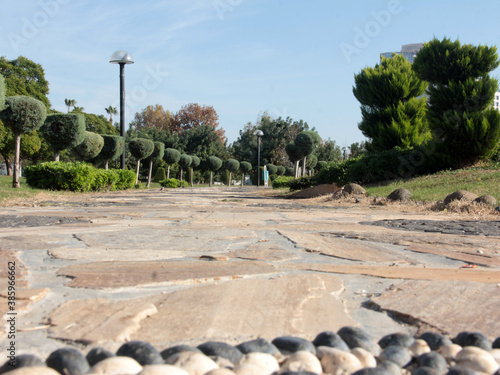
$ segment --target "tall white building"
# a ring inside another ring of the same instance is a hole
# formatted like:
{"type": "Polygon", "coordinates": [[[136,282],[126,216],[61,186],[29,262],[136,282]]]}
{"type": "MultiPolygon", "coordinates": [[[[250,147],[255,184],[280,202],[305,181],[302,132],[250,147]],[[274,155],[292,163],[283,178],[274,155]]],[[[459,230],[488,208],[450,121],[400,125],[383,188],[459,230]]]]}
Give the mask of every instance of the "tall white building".
{"type": "Polygon", "coordinates": [[[415,44],[411,44],[403,45],[400,52],[389,52],[381,53],[381,57],[392,58],[393,53],[404,56],[410,63],[413,63],[416,56],[419,50],[423,47],[424,43],[413,43],[415,44]]]}
{"type": "Polygon", "coordinates": [[[493,108],[500,112],[500,92],[496,92],[495,95],[494,99],[493,108]]]}

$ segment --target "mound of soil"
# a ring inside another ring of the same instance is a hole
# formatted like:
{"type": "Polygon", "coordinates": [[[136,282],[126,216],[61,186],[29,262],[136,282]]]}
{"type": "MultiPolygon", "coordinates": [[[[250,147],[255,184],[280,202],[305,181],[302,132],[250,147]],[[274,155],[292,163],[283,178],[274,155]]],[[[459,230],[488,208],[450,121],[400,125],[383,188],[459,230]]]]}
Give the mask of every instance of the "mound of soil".
{"type": "Polygon", "coordinates": [[[299,191],[286,197],[286,198],[291,199],[302,199],[313,198],[331,194],[340,189],[335,183],[332,184],[324,184],[313,187],[299,191]]]}

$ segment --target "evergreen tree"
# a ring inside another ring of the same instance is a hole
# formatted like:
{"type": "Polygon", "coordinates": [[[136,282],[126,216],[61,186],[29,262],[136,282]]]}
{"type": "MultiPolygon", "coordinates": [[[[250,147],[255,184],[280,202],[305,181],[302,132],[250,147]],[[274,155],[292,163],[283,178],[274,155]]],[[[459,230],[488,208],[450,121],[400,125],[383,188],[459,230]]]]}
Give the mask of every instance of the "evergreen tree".
{"type": "Polygon", "coordinates": [[[445,37],[442,41],[435,39],[425,45],[418,53],[413,66],[414,70],[419,77],[429,82],[429,108],[427,116],[436,146],[436,152],[442,167],[462,167],[473,164],[481,159],[492,157],[500,140],[500,113],[492,108],[495,93],[498,89],[498,81],[490,77],[489,73],[500,65],[496,47],[463,45],[457,40],[453,42],[445,37]]]}
{"type": "Polygon", "coordinates": [[[428,83],[418,78],[412,69],[412,65],[402,56],[394,54],[392,59],[382,57],[382,61],[373,68],[367,67],[355,76],[355,85],[353,89],[353,94],[361,104],[362,121],[357,126],[369,140],[367,146],[370,151],[382,151],[391,149],[395,147],[412,148],[421,145],[430,137],[427,123],[425,119],[426,101],[425,97],[417,98],[425,92],[428,83]]]}
{"type": "Polygon", "coordinates": [[[147,158],[154,152],[155,148],[154,142],[148,139],[142,138],[137,138],[130,141],[128,145],[131,155],[137,160],[136,175],[136,185],[139,180],[139,173],[140,161],[147,158]]]}

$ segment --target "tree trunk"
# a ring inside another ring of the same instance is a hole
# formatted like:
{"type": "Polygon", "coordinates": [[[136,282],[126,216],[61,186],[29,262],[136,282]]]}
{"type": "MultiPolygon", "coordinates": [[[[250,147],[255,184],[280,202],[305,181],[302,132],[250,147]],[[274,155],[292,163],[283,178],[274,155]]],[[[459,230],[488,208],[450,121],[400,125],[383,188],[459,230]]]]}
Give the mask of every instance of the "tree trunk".
{"type": "Polygon", "coordinates": [[[306,175],[306,168],[307,156],[305,156],[303,160],[303,164],[302,177],[305,177],[306,175]]]}
{"type": "Polygon", "coordinates": [[[109,164],[107,159],[105,162],[105,170],[108,170],[108,164],[109,164]]]}
{"type": "Polygon", "coordinates": [[[169,179],[170,169],[170,165],[167,165],[167,174],[166,178],[169,179]]]}
{"type": "Polygon", "coordinates": [[[57,162],[61,161],[60,160],[60,152],[55,152],[54,155],[54,160],[57,162]]]}
{"type": "Polygon", "coordinates": [[[242,178],[241,185],[243,188],[244,184],[245,173],[242,173],[242,178]]]}
{"type": "Polygon", "coordinates": [[[191,187],[194,187],[193,182],[193,168],[190,168],[190,177],[191,187]]]}
{"type": "Polygon", "coordinates": [[[212,187],[212,181],[213,173],[214,172],[210,171],[210,178],[209,187],[212,187]]]}
{"type": "Polygon", "coordinates": [[[295,167],[294,178],[297,179],[299,175],[299,162],[301,161],[297,160],[294,164],[295,164],[294,167],[295,167]]]}
{"type": "Polygon", "coordinates": [[[2,155],[2,156],[4,159],[6,166],[7,176],[12,176],[12,171],[10,165],[10,161],[7,155],[3,154],[2,155]]]}
{"type": "Polygon", "coordinates": [[[19,180],[20,178],[20,134],[16,134],[15,137],[15,153],[14,162],[13,183],[13,188],[19,188],[20,186],[19,180]]]}
{"type": "Polygon", "coordinates": [[[147,188],[151,187],[150,186],[152,172],[153,162],[151,159],[150,162],[148,177],[147,188]]]}
{"type": "Polygon", "coordinates": [[[228,184],[229,188],[231,185],[232,173],[230,172],[228,184]]]}
{"type": "Polygon", "coordinates": [[[180,171],[180,181],[184,180],[183,179],[183,168],[181,168],[180,171]]]}
{"type": "Polygon", "coordinates": [[[139,171],[140,165],[140,160],[137,161],[136,176],[136,180],[135,184],[138,184],[139,171]]]}

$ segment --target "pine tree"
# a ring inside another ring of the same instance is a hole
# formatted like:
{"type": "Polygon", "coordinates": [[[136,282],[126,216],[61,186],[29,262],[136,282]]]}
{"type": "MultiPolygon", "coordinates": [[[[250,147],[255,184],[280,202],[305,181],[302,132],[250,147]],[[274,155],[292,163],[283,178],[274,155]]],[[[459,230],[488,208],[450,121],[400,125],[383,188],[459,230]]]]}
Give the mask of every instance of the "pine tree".
{"type": "Polygon", "coordinates": [[[411,64],[402,56],[394,54],[392,58],[382,58],[382,62],[373,68],[367,67],[355,76],[355,85],[353,89],[354,95],[361,104],[362,121],[357,126],[370,141],[366,148],[372,151],[382,151],[391,149],[395,147],[412,148],[421,145],[429,138],[428,124],[425,120],[426,98],[416,98],[425,92],[427,83],[418,78],[412,70],[411,64]]]}

